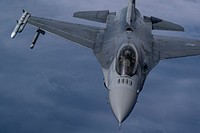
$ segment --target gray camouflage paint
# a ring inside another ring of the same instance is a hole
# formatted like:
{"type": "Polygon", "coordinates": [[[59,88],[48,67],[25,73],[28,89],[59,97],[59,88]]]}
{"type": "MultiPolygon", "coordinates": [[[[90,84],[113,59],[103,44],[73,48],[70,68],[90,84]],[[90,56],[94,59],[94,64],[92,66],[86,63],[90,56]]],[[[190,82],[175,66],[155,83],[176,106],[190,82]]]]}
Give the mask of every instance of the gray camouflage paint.
{"type": "MultiPolygon", "coordinates": [[[[0,7],[3,25],[2,28],[3,36],[0,36],[1,46],[1,59],[3,62],[1,65],[1,106],[0,112],[1,118],[0,128],[2,132],[60,132],[97,132],[104,129],[104,132],[113,132],[117,129],[109,110],[105,106],[105,100],[101,100],[105,95],[100,82],[102,77],[97,64],[89,51],[72,45],[68,42],[60,40],[48,35],[41,37],[37,50],[33,53],[28,49],[24,49],[30,41],[32,36],[32,29],[26,29],[27,36],[23,35],[23,39],[12,41],[7,39],[14,25],[13,19],[17,19],[16,14],[20,14],[23,8],[31,10],[32,13],[53,18],[63,19],[72,21],[70,17],[73,12],[80,10],[111,8],[114,11],[126,4],[126,1],[122,4],[115,1],[106,1],[106,6],[102,1],[94,6],[96,1],[92,4],[86,1],[81,1],[81,6],[77,6],[77,2],[62,1],[58,2],[53,0],[51,1],[11,1],[1,1],[0,7]],[[78,86],[71,83],[78,82],[81,78],[83,81],[78,86]],[[89,119],[81,115],[83,113],[91,117],[89,119]],[[90,87],[82,87],[89,85],[84,82],[90,82],[90,87]],[[47,38],[49,46],[41,45],[47,43],[47,38]],[[91,68],[88,72],[84,67],[91,68]],[[84,70],[88,75],[81,74],[84,70]],[[79,51],[76,56],[73,51],[79,51]],[[67,57],[74,55],[72,59],[67,57]],[[92,103],[90,99],[96,99],[92,103]],[[65,44],[68,43],[67,50],[65,44]],[[67,58],[63,62],[63,57],[67,58]],[[100,78],[95,76],[100,74],[100,78]],[[83,56],[79,61],[80,55],[83,56]],[[74,9],[69,8],[74,6],[74,9]],[[96,77],[95,79],[89,77],[96,77]],[[60,44],[55,46],[54,44],[60,44]]],[[[153,71],[150,75],[145,85],[145,90],[141,94],[138,105],[133,114],[121,129],[125,132],[184,132],[199,132],[199,119],[198,114],[200,106],[198,102],[199,94],[198,86],[199,82],[199,60],[197,56],[192,58],[178,59],[162,62],[153,71]]],[[[198,14],[198,1],[194,2],[186,2],[180,0],[176,1],[163,2],[165,6],[161,3],[156,1],[152,2],[138,1],[138,5],[144,14],[150,15],[154,14],[163,18],[184,24],[187,29],[186,34],[169,33],[178,36],[184,36],[188,35],[197,38],[199,34],[198,30],[199,18],[194,16],[198,14]],[[176,14],[170,15],[176,10],[176,14]],[[187,10],[181,8],[185,6],[187,10]],[[173,3],[173,8],[170,3],[173,3]]],[[[72,20],[77,22],[79,20],[72,20]]]]}

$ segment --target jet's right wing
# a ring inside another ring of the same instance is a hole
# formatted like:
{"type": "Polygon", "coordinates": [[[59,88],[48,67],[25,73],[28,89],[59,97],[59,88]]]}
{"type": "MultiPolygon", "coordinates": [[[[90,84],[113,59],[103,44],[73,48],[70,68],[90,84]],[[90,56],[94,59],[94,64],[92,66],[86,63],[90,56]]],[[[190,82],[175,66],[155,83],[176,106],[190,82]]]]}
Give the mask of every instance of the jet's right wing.
{"type": "Polygon", "coordinates": [[[177,58],[189,56],[193,56],[200,55],[200,40],[191,39],[183,38],[170,37],[164,36],[154,36],[155,46],[158,48],[155,48],[159,51],[159,55],[160,60],[173,58],[177,58]]]}
{"type": "Polygon", "coordinates": [[[46,30],[48,32],[49,32],[53,34],[72,41],[82,45],[88,48],[93,49],[98,33],[102,30],[104,29],[102,28],[96,27],[83,25],[81,24],[77,24],[66,22],[59,21],[50,19],[41,18],[33,16],[31,16],[29,12],[24,11],[24,12],[13,32],[11,35],[11,37],[12,39],[15,35],[23,30],[27,22],[28,23],[38,28],[38,29],[34,38],[35,40],[36,41],[40,33],[44,34],[46,30]]]}

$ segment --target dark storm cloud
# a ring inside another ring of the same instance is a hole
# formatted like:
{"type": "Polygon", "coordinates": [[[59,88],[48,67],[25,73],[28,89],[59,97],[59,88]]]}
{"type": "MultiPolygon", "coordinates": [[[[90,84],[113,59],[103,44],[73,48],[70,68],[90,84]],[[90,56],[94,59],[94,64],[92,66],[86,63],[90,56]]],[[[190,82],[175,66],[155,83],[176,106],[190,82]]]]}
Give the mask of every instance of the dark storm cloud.
{"type": "MultiPolygon", "coordinates": [[[[34,15],[40,16],[78,23],[82,22],[86,24],[88,22],[72,18],[72,13],[81,10],[86,10],[109,9],[112,11],[117,11],[127,5],[127,1],[112,0],[108,1],[82,0],[84,1],[56,0],[9,0],[5,1],[0,1],[0,18],[1,22],[0,31],[0,58],[1,62],[0,67],[0,132],[5,133],[17,132],[32,133],[38,132],[47,133],[82,132],[92,133],[95,132],[117,132],[118,128],[117,123],[109,108],[106,104],[107,100],[107,91],[103,85],[103,76],[100,69],[100,66],[94,57],[91,51],[78,46],[71,42],[53,36],[48,34],[40,37],[36,46],[35,50],[29,50],[30,43],[36,29],[30,26],[26,27],[23,33],[18,35],[14,40],[10,40],[10,35],[16,23],[15,20],[20,17],[22,9],[26,9],[34,15]]],[[[152,133],[169,132],[173,133],[180,132],[184,133],[193,132],[198,132],[200,129],[200,110],[199,97],[200,93],[199,88],[199,77],[200,73],[199,66],[200,64],[199,57],[187,58],[162,61],[149,75],[144,88],[139,98],[139,102],[131,115],[124,124],[122,130],[123,132],[152,133]]],[[[199,37],[200,27],[199,11],[200,7],[199,1],[189,0],[166,1],[154,0],[148,1],[142,0],[138,0],[137,4],[143,15],[156,16],[171,21],[182,24],[187,29],[185,34],[181,33],[169,33],[170,35],[199,37]]],[[[90,22],[89,24],[98,25],[90,22]]]]}

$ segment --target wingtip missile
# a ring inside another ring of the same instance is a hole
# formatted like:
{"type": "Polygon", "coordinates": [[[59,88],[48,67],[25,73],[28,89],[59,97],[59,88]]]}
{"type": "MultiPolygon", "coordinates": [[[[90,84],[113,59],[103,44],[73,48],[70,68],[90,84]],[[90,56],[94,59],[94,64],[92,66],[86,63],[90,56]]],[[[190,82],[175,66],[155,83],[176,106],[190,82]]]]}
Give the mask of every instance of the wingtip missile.
{"type": "Polygon", "coordinates": [[[16,36],[16,32],[12,32],[11,37],[12,38],[14,38],[16,36]]]}
{"type": "Polygon", "coordinates": [[[29,17],[31,16],[30,13],[26,12],[28,11],[23,10],[23,13],[20,19],[19,20],[18,22],[17,20],[17,24],[14,29],[12,33],[11,34],[11,38],[14,38],[17,34],[18,33],[22,32],[27,22],[29,17]]]}

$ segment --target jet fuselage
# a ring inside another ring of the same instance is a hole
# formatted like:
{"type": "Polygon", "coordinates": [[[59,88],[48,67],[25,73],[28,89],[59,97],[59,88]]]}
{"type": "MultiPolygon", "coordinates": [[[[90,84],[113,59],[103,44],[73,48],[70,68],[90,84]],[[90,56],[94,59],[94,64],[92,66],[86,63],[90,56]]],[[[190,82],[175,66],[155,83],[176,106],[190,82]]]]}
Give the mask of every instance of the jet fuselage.
{"type": "Polygon", "coordinates": [[[123,8],[116,16],[112,15],[108,16],[107,21],[107,26],[103,34],[103,44],[101,49],[109,49],[109,52],[107,53],[96,52],[97,59],[101,60],[102,56],[106,56],[107,62],[103,68],[105,84],[109,91],[109,101],[111,105],[112,110],[115,116],[119,123],[122,123],[128,116],[136,104],[139,93],[142,89],[147,75],[153,67],[157,64],[159,60],[151,60],[151,57],[149,57],[149,53],[151,53],[152,41],[153,39],[151,33],[151,24],[146,24],[149,22],[144,22],[142,17],[138,10],[136,10],[136,15],[135,20],[130,24],[132,25],[127,24],[126,20],[127,8],[123,8]]]}

